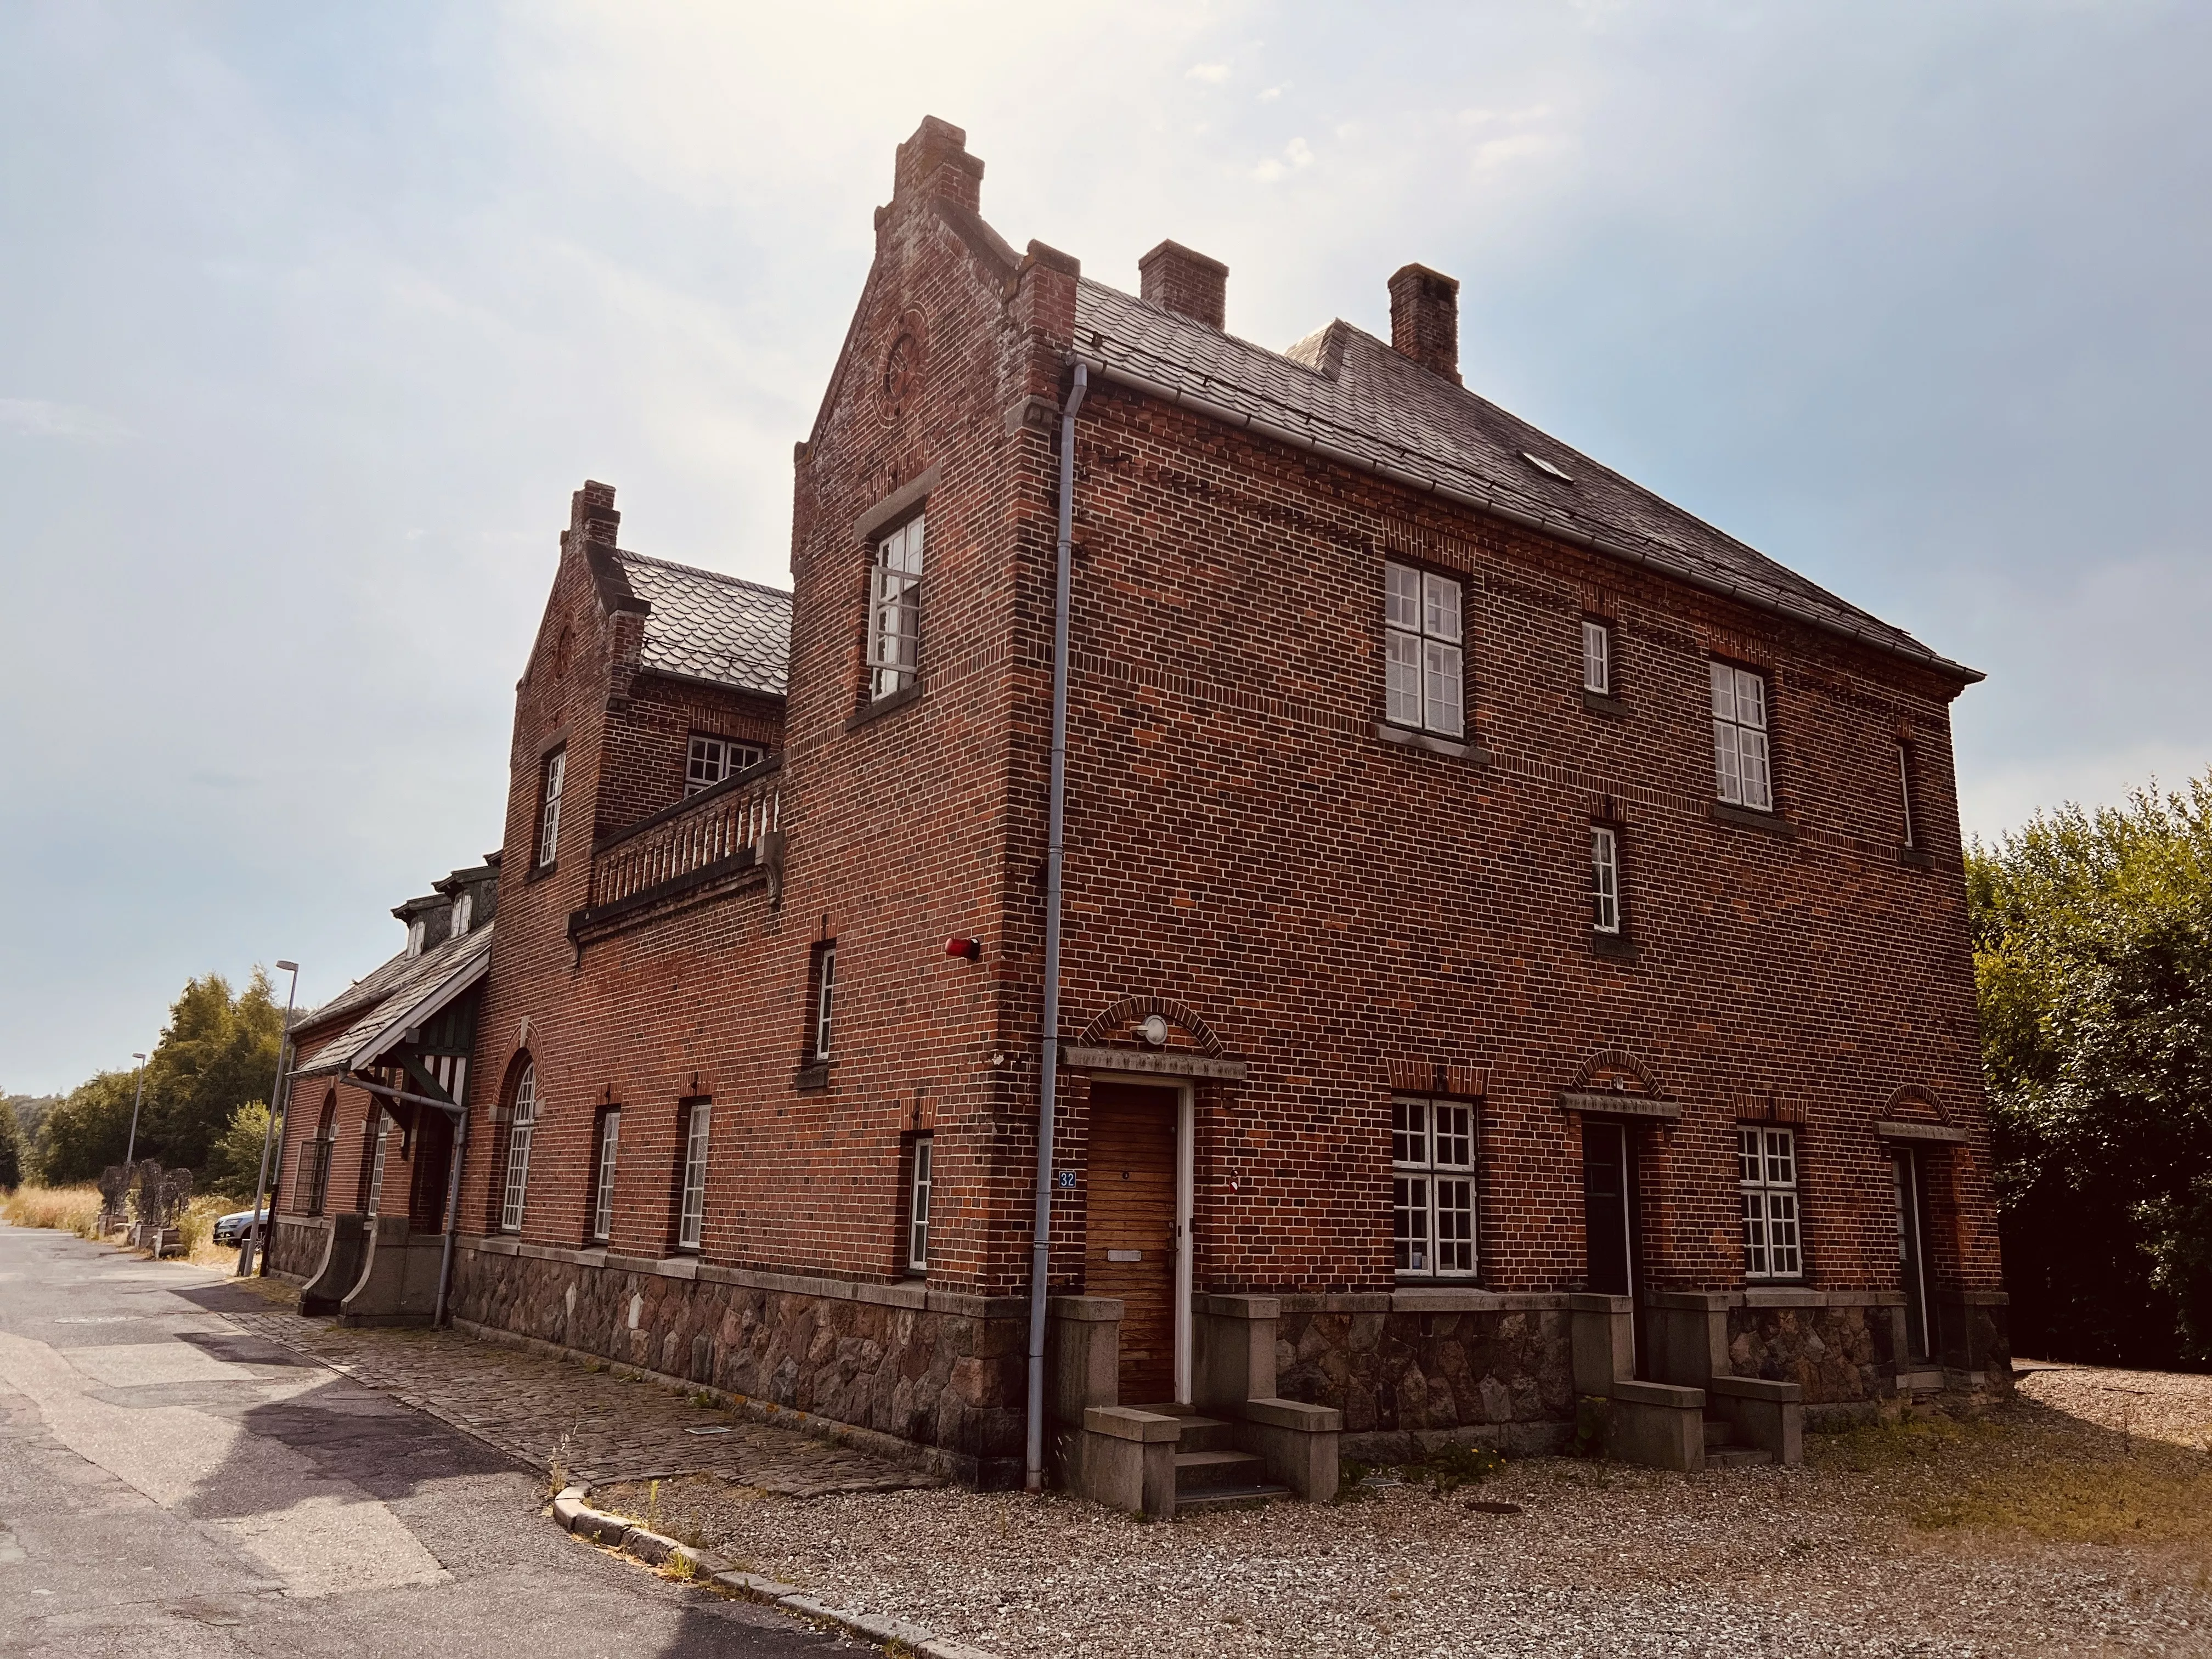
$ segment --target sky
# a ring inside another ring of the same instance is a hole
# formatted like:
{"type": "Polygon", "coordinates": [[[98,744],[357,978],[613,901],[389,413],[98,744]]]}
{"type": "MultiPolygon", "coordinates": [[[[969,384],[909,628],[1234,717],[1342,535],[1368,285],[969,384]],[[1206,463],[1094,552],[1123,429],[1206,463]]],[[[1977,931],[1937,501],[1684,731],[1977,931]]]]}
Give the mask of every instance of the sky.
{"type": "Polygon", "coordinates": [[[106,3],[16,0],[0,18],[0,854],[15,884],[0,940],[0,1091],[59,1091],[149,1046],[187,976],[297,959],[302,1002],[323,1001],[399,947],[390,908],[500,841],[512,704],[574,488],[587,476],[617,485],[625,547],[787,585],[792,443],[805,434],[863,280],[896,144],[928,113],[965,127],[995,227],[1077,254],[1088,275],[1134,289],[1138,254],[1168,236],[1227,262],[1231,331],[1278,349],[1338,315],[1388,337],[1387,274],[1415,259],[1461,278],[1462,365],[1470,386],[1989,676],[1954,708],[1965,826],[1988,837],[2063,799],[2102,804],[2212,764],[2212,287],[2211,8],[2199,3],[1650,3],[869,5],[106,3]]]}

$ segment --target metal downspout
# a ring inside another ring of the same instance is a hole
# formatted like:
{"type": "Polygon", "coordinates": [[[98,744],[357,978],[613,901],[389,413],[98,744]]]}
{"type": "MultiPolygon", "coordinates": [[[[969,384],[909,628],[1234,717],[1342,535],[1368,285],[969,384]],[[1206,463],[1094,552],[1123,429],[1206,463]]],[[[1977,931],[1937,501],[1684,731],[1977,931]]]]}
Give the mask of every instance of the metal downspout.
{"type": "Polygon", "coordinates": [[[1042,1030],[1042,1061],[1032,1255],[1027,1386],[1025,1487],[1035,1492],[1042,1486],[1044,1439],[1044,1370],[1058,1064],[1067,710],[1069,692],[1073,512],[1075,482],[1075,422],[1087,388],[1087,368],[1078,362],[1060,423],[1051,741],[1048,792],[1046,913],[1042,1030]]]}

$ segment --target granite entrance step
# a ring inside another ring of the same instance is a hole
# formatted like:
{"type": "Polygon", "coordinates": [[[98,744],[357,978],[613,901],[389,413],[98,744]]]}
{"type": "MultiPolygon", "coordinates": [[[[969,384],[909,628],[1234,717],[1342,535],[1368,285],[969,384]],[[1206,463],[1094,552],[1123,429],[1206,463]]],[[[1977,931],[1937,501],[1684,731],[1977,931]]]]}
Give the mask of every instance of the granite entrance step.
{"type": "Polygon", "coordinates": [[[1235,1424],[1197,1413],[1186,1405],[1172,1404],[1144,1407],[1140,1409],[1178,1419],[1179,1432],[1175,1458],[1177,1510],[1243,1503],[1271,1501],[1291,1495],[1288,1487],[1269,1480],[1264,1459],[1234,1446],[1235,1424]]]}
{"type": "Polygon", "coordinates": [[[1759,1466],[1772,1462],[1772,1453],[1764,1449],[1735,1444],[1735,1425],[1723,1419],[1707,1418],[1703,1424],[1706,1467],[1710,1469],[1759,1466]]]}

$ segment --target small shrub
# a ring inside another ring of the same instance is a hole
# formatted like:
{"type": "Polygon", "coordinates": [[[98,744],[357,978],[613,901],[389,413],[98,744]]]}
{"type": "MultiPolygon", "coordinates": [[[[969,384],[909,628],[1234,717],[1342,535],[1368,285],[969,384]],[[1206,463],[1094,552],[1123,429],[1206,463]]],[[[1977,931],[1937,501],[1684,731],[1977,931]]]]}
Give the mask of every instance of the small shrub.
{"type": "Polygon", "coordinates": [[[1497,1450],[1477,1445],[1447,1443],[1431,1451],[1419,1468],[1433,1489],[1439,1494],[1448,1494],[1461,1486],[1486,1480],[1504,1471],[1505,1460],[1497,1450]]]}
{"type": "Polygon", "coordinates": [[[1604,1454],[1609,1424],[1609,1401],[1595,1396],[1583,1396],[1577,1400],[1575,1432],[1568,1449],[1571,1455],[1585,1458],[1601,1458],[1604,1454]]]}

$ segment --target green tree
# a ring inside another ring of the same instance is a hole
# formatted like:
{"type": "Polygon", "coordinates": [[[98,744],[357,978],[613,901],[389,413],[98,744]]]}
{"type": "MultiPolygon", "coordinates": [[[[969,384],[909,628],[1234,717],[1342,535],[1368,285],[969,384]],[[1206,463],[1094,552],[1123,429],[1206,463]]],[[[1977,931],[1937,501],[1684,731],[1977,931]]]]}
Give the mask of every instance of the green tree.
{"type": "Polygon", "coordinates": [[[260,1172],[265,1133],[269,1123],[269,1111],[264,1103],[258,1099],[241,1103],[234,1112],[228,1127],[212,1146],[199,1179],[200,1189],[235,1198],[242,1204],[251,1201],[253,1188],[260,1172]]]}
{"type": "Polygon", "coordinates": [[[11,1190],[23,1181],[24,1174],[21,1130],[16,1115],[11,1106],[0,1102],[0,1192],[11,1190]]]}
{"type": "Polygon", "coordinates": [[[123,1161],[128,1142],[136,1079],[135,1070],[100,1073],[69,1093],[45,1115],[38,1134],[33,1163],[38,1178],[47,1186],[94,1181],[106,1166],[123,1161]]]}
{"type": "Polygon", "coordinates": [[[2088,813],[2069,805],[1967,856],[1984,1063],[1992,1102],[1998,1190],[2016,1348],[2083,1359],[2152,1364],[2212,1364],[2212,770],[2177,793],[2136,792],[2124,806],[2088,813]]]}
{"type": "Polygon", "coordinates": [[[223,975],[212,973],[189,981],[171,1009],[169,1021],[148,1064],[146,1121],[141,1130],[142,1156],[155,1156],[167,1164],[202,1170],[216,1139],[226,1132],[241,1103],[266,1098],[274,1076],[284,1015],[264,973],[258,969],[246,988],[234,996],[223,975]]]}

